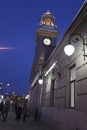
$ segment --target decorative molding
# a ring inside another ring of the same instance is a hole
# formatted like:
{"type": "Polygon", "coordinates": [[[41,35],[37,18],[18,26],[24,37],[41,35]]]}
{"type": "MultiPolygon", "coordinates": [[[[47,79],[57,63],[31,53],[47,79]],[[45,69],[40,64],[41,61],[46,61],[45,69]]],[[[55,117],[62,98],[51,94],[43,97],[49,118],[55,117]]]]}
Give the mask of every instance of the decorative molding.
{"type": "Polygon", "coordinates": [[[38,35],[49,37],[57,38],[58,37],[58,33],[56,32],[49,31],[45,30],[38,30],[40,29],[36,30],[35,41],[36,43],[38,35]]]}

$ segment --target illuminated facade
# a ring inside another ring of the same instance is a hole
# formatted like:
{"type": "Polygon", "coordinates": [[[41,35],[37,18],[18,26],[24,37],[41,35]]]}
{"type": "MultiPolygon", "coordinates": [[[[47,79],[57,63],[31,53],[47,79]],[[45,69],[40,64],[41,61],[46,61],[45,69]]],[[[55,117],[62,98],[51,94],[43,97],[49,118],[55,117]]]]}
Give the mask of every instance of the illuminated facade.
{"type": "MultiPolygon", "coordinates": [[[[72,33],[79,33],[84,39],[86,44],[87,42],[87,0],[86,0],[78,12],[73,21],[67,30],[59,44],[57,45],[49,57],[45,60],[46,61],[41,63],[41,69],[38,69],[37,73],[35,74],[33,79],[31,83],[31,89],[30,87],[31,93],[31,109],[33,109],[37,105],[34,103],[38,102],[38,103],[37,107],[40,108],[41,112],[41,119],[52,127],[56,129],[63,130],[86,130],[87,128],[87,77],[87,58],[86,56],[84,60],[83,45],[80,43],[83,41],[76,36],[73,38],[77,40],[75,43],[73,39],[71,43],[72,44],[73,44],[75,48],[75,51],[73,55],[69,57],[65,55],[64,51],[64,47],[68,44],[69,38],[72,33]],[[41,75],[43,78],[43,84],[41,85],[37,84],[39,79],[41,75]]],[[[52,23],[50,23],[48,18],[47,22],[47,26],[51,25],[54,27],[53,21],[54,19],[53,18],[52,23]]],[[[45,24],[46,21],[43,15],[41,24],[45,24]]],[[[85,45],[85,51],[87,51],[87,47],[85,45]]]]}

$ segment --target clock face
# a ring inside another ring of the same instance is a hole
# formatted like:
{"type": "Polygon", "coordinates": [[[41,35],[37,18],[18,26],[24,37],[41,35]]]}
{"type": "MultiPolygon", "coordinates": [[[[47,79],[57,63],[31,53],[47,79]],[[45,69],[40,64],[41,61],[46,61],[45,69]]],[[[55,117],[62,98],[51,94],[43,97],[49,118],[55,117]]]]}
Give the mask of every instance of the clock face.
{"type": "Polygon", "coordinates": [[[51,44],[51,40],[48,38],[44,38],[43,43],[48,46],[51,44]]]}

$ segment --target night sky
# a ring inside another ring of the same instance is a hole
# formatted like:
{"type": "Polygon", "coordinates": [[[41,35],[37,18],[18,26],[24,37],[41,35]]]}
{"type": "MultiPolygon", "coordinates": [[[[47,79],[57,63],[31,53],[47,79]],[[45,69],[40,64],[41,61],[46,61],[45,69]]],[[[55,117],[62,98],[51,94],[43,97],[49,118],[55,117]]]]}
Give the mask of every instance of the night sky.
{"type": "Polygon", "coordinates": [[[3,83],[1,88],[3,88],[1,93],[10,94],[14,92],[18,95],[26,95],[28,92],[30,86],[29,83],[29,78],[32,66],[34,55],[35,44],[34,41],[35,32],[38,27],[38,22],[39,24],[42,15],[48,10],[50,10],[50,11],[55,18],[55,23],[58,27],[58,31],[59,35],[57,44],[59,42],[68,28],[72,22],[75,16],[82,5],[84,1],[85,0],[0,0],[0,83],[3,83]],[[5,85],[10,82],[10,86],[5,85]]]}

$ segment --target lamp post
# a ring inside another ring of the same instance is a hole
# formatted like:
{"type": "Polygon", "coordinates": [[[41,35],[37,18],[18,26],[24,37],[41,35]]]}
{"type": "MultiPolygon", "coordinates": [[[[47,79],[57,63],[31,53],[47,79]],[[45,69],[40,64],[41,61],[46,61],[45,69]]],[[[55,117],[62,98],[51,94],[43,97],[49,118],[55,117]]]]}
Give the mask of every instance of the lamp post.
{"type": "Polygon", "coordinates": [[[40,117],[41,115],[41,111],[42,99],[42,94],[43,82],[43,76],[42,74],[39,78],[38,82],[40,87],[40,100],[39,98],[40,106],[39,111],[40,113],[40,117]]]}
{"type": "Polygon", "coordinates": [[[69,38],[69,44],[68,44],[64,47],[64,51],[66,55],[70,56],[75,52],[75,48],[72,44],[71,46],[71,42],[75,42],[73,43],[79,42],[83,44],[83,51],[84,61],[86,56],[87,58],[86,50],[85,49],[85,45],[87,48],[87,43],[86,43],[84,38],[81,34],[77,33],[72,33],[69,38]]]}
{"type": "Polygon", "coordinates": [[[40,106],[41,108],[42,100],[42,93],[43,81],[43,76],[41,75],[38,81],[38,82],[40,86],[40,91],[41,89],[40,94],[40,106]]]}

